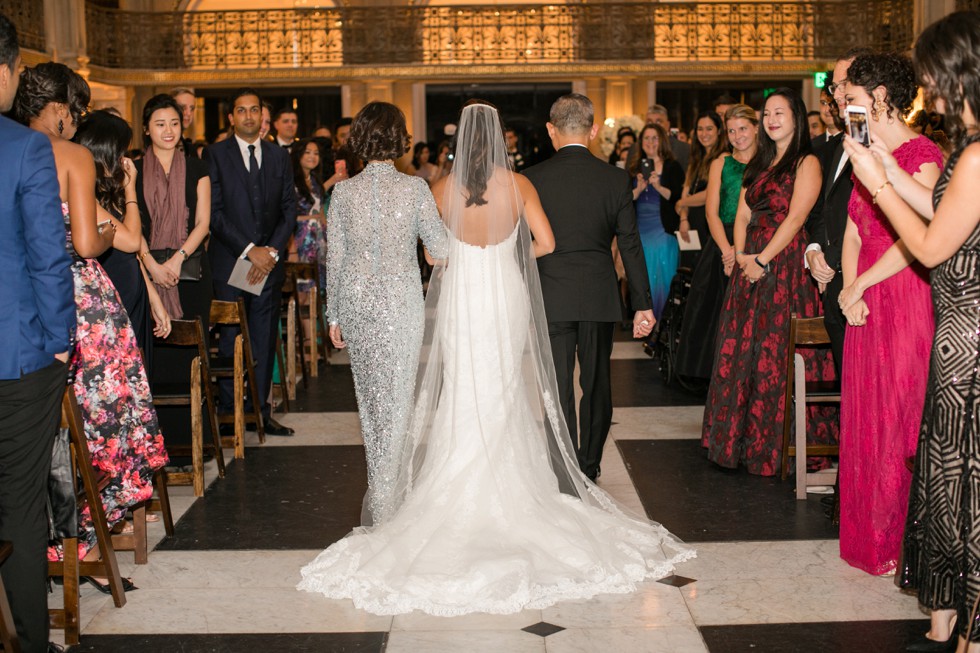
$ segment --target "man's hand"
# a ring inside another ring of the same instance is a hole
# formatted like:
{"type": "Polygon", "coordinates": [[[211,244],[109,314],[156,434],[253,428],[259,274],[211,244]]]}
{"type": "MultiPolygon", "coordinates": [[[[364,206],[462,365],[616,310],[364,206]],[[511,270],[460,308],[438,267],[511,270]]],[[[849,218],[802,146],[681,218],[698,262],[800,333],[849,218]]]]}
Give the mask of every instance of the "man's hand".
{"type": "Polygon", "coordinates": [[[824,253],[819,250],[811,250],[805,255],[812,277],[819,283],[826,285],[835,277],[835,270],[829,266],[826,262],[824,253]]]}
{"type": "Polygon", "coordinates": [[[277,251],[270,247],[263,247],[255,246],[248,252],[247,256],[253,265],[252,269],[248,273],[247,280],[250,284],[254,284],[262,282],[274,268],[277,262],[273,255],[277,251]]]}
{"type": "Polygon", "coordinates": [[[637,311],[634,316],[633,323],[633,338],[643,338],[650,335],[656,322],[652,310],[646,310],[642,311],[637,311]]]}
{"type": "Polygon", "coordinates": [[[69,351],[64,352],[53,355],[55,359],[63,363],[67,363],[69,359],[69,351]]]}

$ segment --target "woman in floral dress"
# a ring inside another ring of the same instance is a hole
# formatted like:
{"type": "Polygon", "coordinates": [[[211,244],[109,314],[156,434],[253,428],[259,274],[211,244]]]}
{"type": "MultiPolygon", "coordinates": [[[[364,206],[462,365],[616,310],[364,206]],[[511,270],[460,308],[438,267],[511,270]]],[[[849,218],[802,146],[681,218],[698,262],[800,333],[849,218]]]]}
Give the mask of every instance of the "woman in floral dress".
{"type": "MultiPolygon", "coordinates": [[[[62,64],[46,63],[22,72],[14,110],[19,121],[50,137],[60,184],[68,251],[72,256],[78,321],[71,377],[75,395],[81,408],[88,447],[96,471],[109,479],[100,494],[110,527],[123,520],[129,507],[151,498],[153,473],[168,462],[135,335],[115,288],[95,258],[112,245],[114,233],[125,225],[114,218],[97,226],[96,183],[107,184],[105,171],[96,170],[91,152],[70,141],[90,97],[86,81],[62,64]]],[[[79,557],[98,557],[96,534],[88,508],[79,517],[79,557]]],[[[126,201],[135,200],[135,189],[130,178],[124,190],[126,201]]],[[[62,555],[59,547],[49,548],[49,559],[58,559],[62,555]]],[[[104,592],[109,589],[93,580],[104,592]]]]}

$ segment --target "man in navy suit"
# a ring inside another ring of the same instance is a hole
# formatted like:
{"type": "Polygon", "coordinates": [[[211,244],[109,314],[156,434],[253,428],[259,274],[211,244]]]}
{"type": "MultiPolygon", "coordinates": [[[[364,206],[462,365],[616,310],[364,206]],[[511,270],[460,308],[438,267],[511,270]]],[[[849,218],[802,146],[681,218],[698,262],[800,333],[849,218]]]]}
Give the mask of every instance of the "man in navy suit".
{"type": "MultiPolygon", "coordinates": [[[[211,242],[209,250],[213,268],[215,298],[231,302],[244,296],[253,352],[262,414],[267,435],[292,436],[293,430],[271,419],[268,398],[270,393],[276,336],[280,319],[281,290],[284,278],[284,260],[287,243],[294,230],[297,208],[289,153],[281,147],[259,138],[262,116],[262,103],[257,91],[244,87],[231,96],[229,120],[234,126],[234,136],[208,148],[212,189],[211,242]],[[247,278],[251,284],[266,280],[261,294],[257,296],[230,285],[228,281],[239,259],[247,259],[253,264],[247,278]]],[[[219,346],[221,356],[233,355],[234,328],[223,329],[219,346]]],[[[227,411],[231,406],[231,380],[221,385],[220,404],[227,411]]]]}
{"type": "MultiPolygon", "coordinates": [[[[12,542],[12,556],[0,568],[23,652],[48,651],[47,578],[46,554],[48,527],[45,509],[53,441],[58,425],[60,403],[67,380],[67,363],[76,324],[73,282],[59,197],[59,184],[49,138],[0,116],[0,210],[0,278],[5,280],[0,286],[0,370],[0,539],[12,542]]],[[[20,59],[15,27],[0,13],[0,113],[10,111],[19,81],[20,59]]]]}

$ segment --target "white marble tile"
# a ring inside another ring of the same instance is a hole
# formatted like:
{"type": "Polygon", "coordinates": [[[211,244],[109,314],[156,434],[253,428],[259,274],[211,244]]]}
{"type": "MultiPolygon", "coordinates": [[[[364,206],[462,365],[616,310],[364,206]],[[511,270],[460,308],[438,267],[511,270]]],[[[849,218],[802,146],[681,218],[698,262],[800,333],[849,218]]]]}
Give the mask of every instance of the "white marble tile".
{"type": "Polygon", "coordinates": [[[614,651],[620,653],[649,652],[678,653],[704,653],[708,650],[697,628],[693,626],[670,625],[662,627],[646,628],[582,629],[570,629],[548,636],[545,641],[547,653],[595,653],[601,651],[614,651]]]}
{"type": "Polygon", "coordinates": [[[645,628],[669,625],[689,626],[693,624],[692,616],[683,598],[677,588],[649,581],[640,585],[636,591],[630,594],[603,594],[588,600],[562,602],[543,611],[543,621],[568,628],[593,628],[606,629],[616,627],[645,628]]]}
{"type": "Polygon", "coordinates": [[[704,406],[647,407],[618,407],[614,409],[613,418],[614,423],[610,431],[611,438],[619,440],[634,439],[693,439],[700,438],[703,418],[704,406]]]}
{"type": "Polygon", "coordinates": [[[355,608],[351,602],[327,599],[319,595],[288,589],[265,588],[255,589],[222,588],[218,589],[143,589],[127,594],[128,602],[124,609],[102,608],[89,625],[86,634],[155,633],[266,633],[289,632],[384,632],[390,629],[391,617],[375,616],[355,608]]]}
{"type": "Polygon", "coordinates": [[[294,429],[296,433],[290,437],[281,437],[267,436],[265,444],[259,444],[257,432],[245,432],[245,447],[262,446],[311,446],[334,445],[360,445],[364,442],[361,437],[359,419],[356,412],[340,412],[304,413],[295,412],[285,415],[276,416],[277,421],[294,429]]]}
{"type": "Polygon", "coordinates": [[[610,359],[615,360],[629,360],[634,359],[652,361],[651,359],[644,351],[642,342],[638,340],[632,340],[628,341],[614,341],[613,348],[610,359]]]}
{"type": "Polygon", "coordinates": [[[794,578],[761,578],[754,580],[701,580],[680,589],[698,625],[714,625],[903,619],[922,618],[915,598],[902,594],[888,579],[872,578],[847,580],[820,576],[801,575],[794,578]]]}
{"type": "Polygon", "coordinates": [[[795,578],[801,576],[811,576],[840,579],[843,583],[872,578],[865,573],[852,567],[839,558],[839,540],[807,540],[802,541],[707,543],[697,543],[698,557],[686,564],[683,575],[701,580],[749,580],[763,578],[795,578]]]}
{"type": "Polygon", "coordinates": [[[545,638],[519,630],[491,631],[467,631],[463,632],[439,630],[441,631],[395,631],[390,634],[385,653],[459,653],[463,650],[467,653],[545,653],[545,638]]]}
{"type": "Polygon", "coordinates": [[[300,569],[316,557],[319,551],[307,550],[281,551],[165,551],[153,552],[150,556],[148,565],[135,567],[131,576],[138,587],[149,589],[268,588],[293,589],[300,580],[300,569]]]}
{"type": "Polygon", "coordinates": [[[439,617],[430,615],[417,611],[410,614],[395,616],[392,623],[392,631],[439,631],[443,630],[466,631],[493,631],[518,630],[542,621],[542,610],[526,610],[519,613],[507,615],[477,614],[472,614],[453,617],[439,617]]]}

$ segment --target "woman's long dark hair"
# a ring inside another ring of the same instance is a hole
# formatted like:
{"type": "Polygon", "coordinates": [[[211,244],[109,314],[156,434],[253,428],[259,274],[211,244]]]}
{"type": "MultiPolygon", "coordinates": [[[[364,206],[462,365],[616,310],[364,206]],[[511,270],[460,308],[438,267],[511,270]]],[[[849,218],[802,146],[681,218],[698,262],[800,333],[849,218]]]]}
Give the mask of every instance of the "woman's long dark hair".
{"type": "Polygon", "coordinates": [[[647,158],[642,146],[644,135],[647,131],[656,131],[658,138],[658,154],[664,163],[674,158],[670,145],[668,132],[661,126],[655,123],[651,123],[644,126],[638,134],[634,148],[632,149],[626,165],[626,168],[632,179],[639,173],[641,162],[644,158],[647,158]]]}
{"type": "Polygon", "coordinates": [[[97,110],[86,115],[81,121],[73,141],[91,150],[96,166],[96,187],[95,192],[97,200],[103,208],[118,215],[123,214],[125,209],[125,174],[121,160],[130,145],[132,130],[127,122],[114,113],[106,110],[97,110]]]}
{"type": "Polygon", "coordinates": [[[714,111],[707,111],[700,114],[695,123],[695,134],[691,144],[691,154],[685,181],[685,186],[692,187],[700,180],[707,180],[711,163],[724,152],[728,151],[727,132],[720,116],[714,111]],[[697,137],[697,126],[704,119],[710,119],[718,131],[718,139],[710,151],[706,150],[697,137]]]}
{"type": "Polygon", "coordinates": [[[960,11],[951,14],[927,27],[919,37],[915,45],[914,56],[916,71],[924,87],[932,95],[942,98],[945,104],[945,124],[952,140],[958,147],[962,146],[968,134],[962,116],[965,107],[969,106],[975,118],[979,118],[980,106],[980,11],[960,11]]]}
{"type": "MultiPolygon", "coordinates": [[[[807,110],[799,94],[788,88],[782,87],[777,89],[766,99],[766,104],[772,97],[781,96],[787,100],[793,116],[794,132],[793,137],[784,155],[772,168],[772,178],[779,178],[787,174],[794,178],[797,167],[804,157],[812,153],[812,147],[806,118],[807,110]]],[[[775,141],[769,136],[763,125],[759,131],[757,152],[747,165],[743,178],[743,187],[748,188],[764,173],[772,166],[777,154],[775,141]]]]}
{"type": "MultiPolygon", "coordinates": [[[[290,154],[294,177],[294,184],[299,195],[312,204],[314,200],[311,190],[307,185],[306,177],[301,165],[301,160],[309,144],[315,144],[322,160],[323,155],[319,145],[313,139],[303,139],[293,144],[290,154]]],[[[310,183],[315,186],[320,183],[317,174],[317,169],[313,169],[310,173],[311,179],[310,183]]]]}
{"type": "MultiPolygon", "coordinates": [[[[420,167],[420,158],[421,154],[424,149],[429,149],[427,143],[421,141],[416,143],[413,149],[412,165],[417,171],[420,167]]],[[[430,150],[430,164],[431,162],[431,148],[430,150]]]]}
{"type": "MultiPolygon", "coordinates": [[[[465,176],[467,183],[466,191],[468,192],[465,207],[486,205],[487,201],[484,196],[486,192],[489,179],[487,175],[493,174],[486,162],[486,158],[492,154],[492,143],[479,142],[485,132],[478,129],[473,132],[478,136],[474,140],[472,150],[470,154],[470,169],[465,176]]],[[[464,104],[462,109],[475,105],[483,105],[492,108],[497,114],[498,127],[502,137],[505,130],[496,106],[487,101],[479,99],[471,99],[464,104]]]]}

